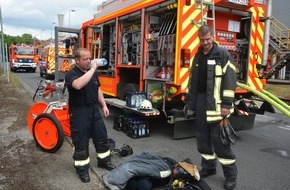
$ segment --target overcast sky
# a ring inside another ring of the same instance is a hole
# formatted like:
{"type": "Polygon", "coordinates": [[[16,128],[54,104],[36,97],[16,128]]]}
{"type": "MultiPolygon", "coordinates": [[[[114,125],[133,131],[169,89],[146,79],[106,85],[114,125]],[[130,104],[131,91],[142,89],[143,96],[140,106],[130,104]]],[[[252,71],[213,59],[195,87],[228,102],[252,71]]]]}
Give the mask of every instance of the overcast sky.
{"type": "Polygon", "coordinates": [[[0,4],[2,12],[3,29],[4,33],[10,35],[15,36],[19,35],[20,36],[25,33],[31,34],[39,39],[49,39],[51,35],[55,25],[59,26],[57,14],[64,14],[64,19],[63,26],[68,27],[70,22],[70,28],[80,28],[82,23],[88,20],[93,18],[94,13],[96,13],[97,9],[97,5],[101,4],[104,0],[0,0],[0,4]],[[69,10],[76,10],[73,12],[69,10]]]}
{"type": "MultiPolygon", "coordinates": [[[[59,24],[57,16],[59,14],[64,14],[64,21],[63,26],[68,27],[70,22],[70,27],[75,28],[80,28],[82,23],[88,20],[93,18],[93,16],[97,11],[97,5],[101,4],[105,0],[0,0],[0,4],[2,11],[3,29],[5,34],[8,34],[13,36],[22,35],[23,33],[27,33],[31,34],[39,39],[45,40],[50,38],[55,25],[51,24],[54,23],[59,24]],[[75,10],[75,12],[71,12],[70,10],[75,10]]],[[[289,10],[290,7],[289,0],[273,0],[273,16],[275,16],[284,24],[290,27],[289,10]]]]}

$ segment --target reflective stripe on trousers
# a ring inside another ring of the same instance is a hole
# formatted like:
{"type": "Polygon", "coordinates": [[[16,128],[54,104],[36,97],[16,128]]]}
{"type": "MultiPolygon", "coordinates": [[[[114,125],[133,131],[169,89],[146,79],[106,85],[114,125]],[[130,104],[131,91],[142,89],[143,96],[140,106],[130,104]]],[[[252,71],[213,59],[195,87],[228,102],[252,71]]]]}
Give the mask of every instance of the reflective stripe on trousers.
{"type": "Polygon", "coordinates": [[[87,160],[75,160],[74,165],[77,166],[82,166],[86,165],[90,163],[90,158],[85,159],[87,160]]]}
{"type": "Polygon", "coordinates": [[[197,98],[196,115],[195,125],[197,128],[196,137],[197,147],[199,152],[200,152],[204,159],[204,166],[201,167],[210,167],[208,168],[215,167],[213,162],[207,166],[207,161],[210,160],[215,160],[216,156],[219,159],[220,163],[224,165],[233,164],[235,161],[235,156],[233,153],[230,145],[226,146],[222,144],[220,137],[220,133],[219,122],[209,123],[207,123],[206,118],[206,102],[207,96],[206,98],[206,93],[199,93],[197,98]]]}

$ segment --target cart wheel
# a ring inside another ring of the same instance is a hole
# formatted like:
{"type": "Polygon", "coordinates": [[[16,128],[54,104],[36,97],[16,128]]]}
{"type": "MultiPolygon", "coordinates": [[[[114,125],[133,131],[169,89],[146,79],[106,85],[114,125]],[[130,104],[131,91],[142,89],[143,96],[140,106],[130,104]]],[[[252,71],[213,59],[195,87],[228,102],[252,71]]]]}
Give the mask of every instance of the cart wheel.
{"type": "Polygon", "coordinates": [[[52,115],[47,113],[43,113],[43,114],[38,115],[33,123],[33,136],[35,140],[37,145],[39,146],[42,151],[50,153],[54,153],[60,149],[63,143],[64,139],[64,135],[61,123],[53,116],[52,115]]]}
{"type": "Polygon", "coordinates": [[[27,121],[28,127],[31,133],[32,136],[33,134],[32,129],[34,120],[35,120],[38,115],[44,112],[48,105],[47,103],[43,102],[38,102],[36,103],[35,103],[31,106],[27,116],[27,121]]]}

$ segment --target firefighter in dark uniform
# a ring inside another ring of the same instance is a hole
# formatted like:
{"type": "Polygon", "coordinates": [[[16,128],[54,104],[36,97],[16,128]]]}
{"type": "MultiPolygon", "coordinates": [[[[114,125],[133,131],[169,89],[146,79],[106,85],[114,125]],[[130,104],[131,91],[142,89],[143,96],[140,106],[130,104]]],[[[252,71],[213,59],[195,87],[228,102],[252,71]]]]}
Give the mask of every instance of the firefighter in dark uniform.
{"type": "Polygon", "coordinates": [[[220,128],[219,124],[223,117],[229,116],[233,111],[233,107],[236,85],[236,70],[231,57],[227,50],[218,46],[214,41],[214,33],[212,28],[208,25],[204,25],[199,28],[198,34],[200,41],[200,46],[194,58],[190,73],[189,87],[186,99],[186,104],[184,108],[184,111],[187,116],[195,115],[195,125],[197,130],[196,135],[197,148],[202,157],[200,175],[204,178],[216,174],[216,160],[218,160],[222,166],[223,172],[226,179],[224,185],[224,189],[234,189],[236,185],[237,173],[236,158],[231,148],[231,145],[224,145],[221,140],[220,135],[220,128]]]}
{"type": "Polygon", "coordinates": [[[90,165],[89,148],[89,140],[91,137],[97,154],[98,166],[99,167],[109,170],[116,168],[110,161],[110,145],[108,140],[107,131],[99,110],[99,104],[102,106],[103,114],[107,117],[109,113],[103,94],[100,88],[100,84],[98,78],[95,73],[97,67],[95,59],[91,61],[91,52],[84,48],[78,48],[75,53],[75,67],[65,75],[65,82],[67,86],[69,94],[69,108],[71,132],[72,141],[75,149],[73,156],[75,169],[82,182],[86,183],[90,181],[89,170],[90,165]]]}

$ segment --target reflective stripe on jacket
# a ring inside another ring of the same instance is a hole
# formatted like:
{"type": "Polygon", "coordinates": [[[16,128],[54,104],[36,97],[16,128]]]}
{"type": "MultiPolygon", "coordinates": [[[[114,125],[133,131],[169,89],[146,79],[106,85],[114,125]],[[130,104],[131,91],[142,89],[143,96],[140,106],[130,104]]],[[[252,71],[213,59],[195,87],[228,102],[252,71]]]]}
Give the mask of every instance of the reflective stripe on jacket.
{"type": "MultiPolygon", "coordinates": [[[[221,114],[221,108],[227,108],[231,109],[231,114],[233,111],[233,104],[235,95],[236,83],[236,69],[233,63],[232,58],[227,50],[218,46],[215,42],[211,53],[207,62],[207,113],[207,121],[209,122],[218,121],[222,119],[221,114]]],[[[197,52],[194,59],[191,67],[190,76],[188,87],[188,91],[186,99],[186,105],[189,110],[195,111],[196,109],[197,85],[198,83],[198,61],[200,56],[202,52],[202,48],[200,47],[197,52]]]]}

